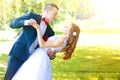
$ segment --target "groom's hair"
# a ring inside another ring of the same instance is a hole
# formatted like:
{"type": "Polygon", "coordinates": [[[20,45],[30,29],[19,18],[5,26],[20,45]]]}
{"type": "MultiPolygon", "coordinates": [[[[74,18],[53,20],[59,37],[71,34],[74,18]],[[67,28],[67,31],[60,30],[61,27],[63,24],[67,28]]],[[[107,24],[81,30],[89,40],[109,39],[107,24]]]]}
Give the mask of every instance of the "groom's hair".
{"type": "Polygon", "coordinates": [[[52,10],[53,8],[53,7],[59,10],[58,6],[56,4],[50,3],[48,4],[46,4],[45,8],[44,6],[44,10],[52,10]]]}

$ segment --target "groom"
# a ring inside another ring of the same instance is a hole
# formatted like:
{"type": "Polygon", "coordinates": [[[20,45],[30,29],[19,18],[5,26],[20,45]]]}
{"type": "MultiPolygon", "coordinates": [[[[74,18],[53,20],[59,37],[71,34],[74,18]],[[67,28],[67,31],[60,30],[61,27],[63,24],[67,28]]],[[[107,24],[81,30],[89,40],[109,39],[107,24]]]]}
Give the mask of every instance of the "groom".
{"type": "MultiPolygon", "coordinates": [[[[42,30],[43,39],[46,40],[47,40],[47,38],[54,35],[54,31],[51,28],[48,22],[49,22],[53,21],[56,17],[59,9],[57,5],[53,4],[47,4],[44,9],[42,14],[40,15],[41,14],[37,14],[30,12],[29,12],[21,17],[18,18],[13,20],[10,25],[11,28],[22,28],[22,29],[21,33],[19,37],[16,41],[11,50],[9,54],[9,59],[7,68],[6,73],[4,79],[5,80],[11,80],[11,79],[23,63],[29,58],[30,54],[34,51],[37,46],[38,45],[34,46],[35,45],[35,41],[37,41],[37,34],[35,28],[32,27],[34,26],[30,26],[34,23],[36,23],[40,24],[40,26],[42,30]]],[[[49,57],[53,57],[53,55],[49,54],[49,57]]],[[[51,52],[50,50],[49,52],[51,52]]]]}

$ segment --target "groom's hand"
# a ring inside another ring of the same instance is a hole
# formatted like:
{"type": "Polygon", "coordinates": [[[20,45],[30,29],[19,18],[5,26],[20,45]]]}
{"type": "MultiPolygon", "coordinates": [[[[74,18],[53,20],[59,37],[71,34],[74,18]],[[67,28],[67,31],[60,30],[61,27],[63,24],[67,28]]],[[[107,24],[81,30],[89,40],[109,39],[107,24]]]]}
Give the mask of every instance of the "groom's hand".
{"type": "Polygon", "coordinates": [[[53,52],[51,49],[48,49],[47,52],[48,55],[51,60],[55,59],[56,55],[56,51],[53,52]]]}
{"type": "Polygon", "coordinates": [[[25,21],[25,25],[32,25],[37,23],[36,20],[31,18],[32,19],[26,20],[25,21]]]}

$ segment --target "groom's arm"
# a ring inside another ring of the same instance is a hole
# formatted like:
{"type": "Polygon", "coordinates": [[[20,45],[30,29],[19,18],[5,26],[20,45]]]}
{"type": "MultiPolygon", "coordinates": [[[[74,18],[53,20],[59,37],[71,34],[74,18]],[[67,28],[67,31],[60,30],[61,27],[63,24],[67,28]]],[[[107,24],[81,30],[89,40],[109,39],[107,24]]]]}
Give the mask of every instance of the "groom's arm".
{"type": "Polygon", "coordinates": [[[32,12],[29,12],[24,15],[15,19],[11,21],[10,26],[12,28],[20,28],[26,26],[25,23],[25,21],[30,19],[32,14],[32,12]]]}

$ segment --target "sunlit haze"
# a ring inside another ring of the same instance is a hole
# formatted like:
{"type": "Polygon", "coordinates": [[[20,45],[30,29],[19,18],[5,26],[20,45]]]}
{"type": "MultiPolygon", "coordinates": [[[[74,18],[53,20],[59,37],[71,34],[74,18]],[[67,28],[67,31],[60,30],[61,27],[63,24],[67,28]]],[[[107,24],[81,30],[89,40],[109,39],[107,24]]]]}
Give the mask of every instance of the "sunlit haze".
{"type": "Polygon", "coordinates": [[[94,8],[96,11],[96,17],[97,19],[101,19],[107,23],[112,23],[110,22],[115,23],[120,22],[120,12],[119,7],[120,9],[120,3],[119,5],[120,1],[120,0],[91,0],[92,8],[94,8]]]}

